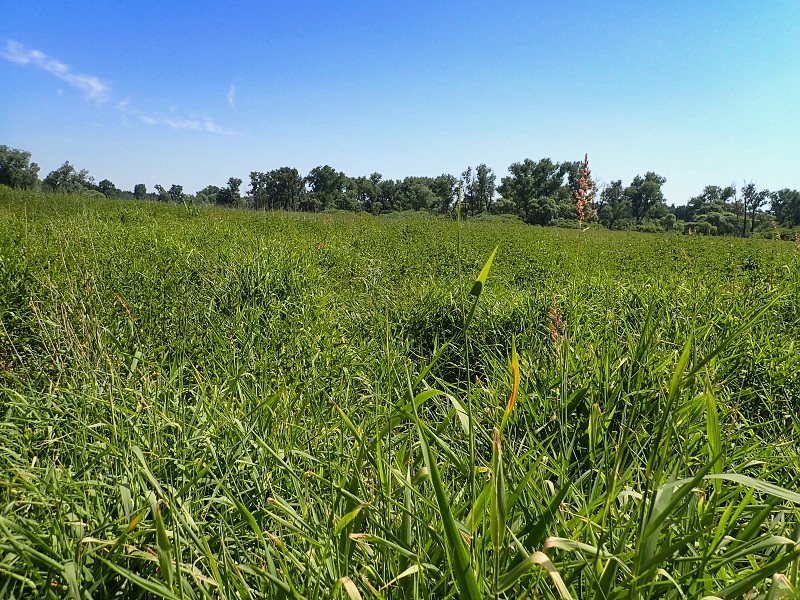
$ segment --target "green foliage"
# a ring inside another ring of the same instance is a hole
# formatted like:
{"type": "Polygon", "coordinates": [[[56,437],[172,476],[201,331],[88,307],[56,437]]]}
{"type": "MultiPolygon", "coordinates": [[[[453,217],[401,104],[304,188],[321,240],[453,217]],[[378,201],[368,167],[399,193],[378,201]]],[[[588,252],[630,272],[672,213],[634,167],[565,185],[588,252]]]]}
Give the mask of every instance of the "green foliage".
{"type": "Polygon", "coordinates": [[[222,189],[217,186],[210,185],[195,193],[195,203],[200,204],[213,204],[217,203],[217,199],[222,189]]]}
{"type": "Polygon", "coordinates": [[[772,193],[771,203],[772,211],[778,221],[790,227],[795,226],[800,226],[800,191],[787,189],[783,189],[772,193]]]}
{"type": "Polygon", "coordinates": [[[345,192],[347,179],[343,172],[338,172],[329,165],[314,167],[305,180],[310,190],[303,200],[302,208],[311,212],[319,212],[331,208],[348,209],[345,192]]]}
{"type": "Polygon", "coordinates": [[[253,208],[257,210],[298,210],[304,200],[306,192],[304,181],[297,170],[289,167],[283,167],[266,173],[250,172],[251,189],[250,196],[253,208]]]}
{"type": "Polygon", "coordinates": [[[526,222],[536,224],[547,225],[557,213],[556,200],[564,184],[563,177],[565,172],[558,163],[552,162],[548,157],[537,162],[527,158],[522,163],[514,163],[508,168],[510,175],[503,178],[498,190],[502,196],[514,202],[526,222]]]}
{"type": "Polygon", "coordinates": [[[749,216],[749,233],[752,234],[755,228],[756,214],[760,207],[767,203],[770,195],[769,190],[758,190],[757,186],[752,182],[748,182],[743,186],[741,194],[743,213],[743,226],[742,231],[744,236],[748,234],[748,214],[749,216]]]}
{"type": "Polygon", "coordinates": [[[120,196],[120,191],[116,187],[112,181],[106,179],[99,182],[97,186],[97,191],[101,193],[108,198],[116,198],[120,196]]]}
{"type": "Polygon", "coordinates": [[[42,195],[0,188],[0,598],[150,598],[622,598],[788,597],[798,585],[798,409],[800,384],[798,252],[794,245],[770,240],[658,235],[418,218],[388,219],[365,214],[258,213],[157,203],[42,195]]]}
{"type": "MultiPolygon", "coordinates": [[[[280,210],[318,213],[331,211],[366,212],[376,215],[427,211],[432,214],[455,216],[455,199],[460,192],[462,218],[498,222],[496,215],[514,216],[529,224],[571,228],[577,220],[597,222],[610,229],[658,233],[676,231],[706,234],[772,237],[774,226],[790,228],[800,223],[800,196],[796,190],[784,189],[777,192],[758,190],[752,182],[744,184],[738,196],[735,184],[727,187],[708,186],[684,206],[666,205],[661,188],[666,179],[652,172],[634,178],[630,186],[623,188],[620,179],[605,186],[596,204],[593,192],[584,198],[587,190],[595,190],[591,175],[584,177],[582,161],[555,162],[546,158],[539,161],[527,160],[509,166],[509,175],[496,187],[496,174],[485,164],[465,170],[459,179],[446,173],[436,177],[407,177],[402,180],[384,180],[380,173],[352,178],[326,165],[315,167],[305,178],[294,168],[284,167],[265,173],[254,171],[250,173],[250,190],[246,198],[242,196],[240,179],[231,177],[224,189],[210,184],[192,196],[183,193],[183,186],[173,185],[169,191],[156,184],[156,193],[148,195],[144,184],[137,184],[133,192],[120,190],[107,178],[96,185],[86,170],[77,171],[67,162],[44,179],[44,189],[53,192],[101,193],[108,198],[151,200],[181,204],[211,204],[259,210],[280,210]]],[[[0,185],[26,190],[39,188],[38,166],[30,161],[30,153],[0,145],[0,185]]]]}
{"type": "Polygon", "coordinates": [[[736,212],[735,202],[736,190],[734,186],[728,186],[724,188],[717,186],[706,186],[701,194],[689,200],[685,207],[680,207],[679,218],[686,221],[693,221],[697,216],[713,212],[721,213],[732,212],[736,212]]]}
{"type": "Polygon", "coordinates": [[[395,201],[402,210],[423,211],[428,211],[435,207],[436,202],[436,198],[434,194],[428,186],[428,178],[409,177],[400,182],[396,185],[395,197],[395,201]]]}
{"type": "Polygon", "coordinates": [[[167,193],[169,197],[170,201],[176,204],[182,203],[185,199],[185,195],[183,192],[183,186],[177,184],[173,184],[167,193]]]}
{"type": "Polygon", "coordinates": [[[664,203],[664,199],[661,187],[666,181],[666,179],[652,172],[648,172],[644,177],[637,175],[633,180],[630,186],[625,189],[624,195],[630,203],[631,210],[638,226],[642,224],[650,212],[657,206],[664,203]]]}
{"type": "Polygon", "coordinates": [[[622,220],[629,216],[631,207],[631,200],[624,192],[621,180],[616,180],[604,187],[600,195],[598,214],[601,222],[610,229],[618,229],[622,220]]]}
{"type": "Polygon", "coordinates": [[[84,169],[77,171],[74,166],[67,161],[59,168],[49,173],[47,177],[43,180],[43,185],[46,190],[57,192],[68,192],[77,193],[92,189],[94,181],[89,175],[88,171],[84,169]]]}
{"type": "Polygon", "coordinates": [[[0,145],[0,185],[5,185],[12,188],[26,190],[34,190],[38,188],[39,184],[38,174],[39,170],[39,166],[35,163],[30,162],[31,154],[30,152],[12,148],[5,145],[0,145]]]}
{"type": "Polygon", "coordinates": [[[464,215],[474,216],[482,213],[491,211],[494,200],[496,176],[492,170],[484,164],[480,164],[474,171],[469,167],[462,173],[461,180],[463,191],[464,215]]]}

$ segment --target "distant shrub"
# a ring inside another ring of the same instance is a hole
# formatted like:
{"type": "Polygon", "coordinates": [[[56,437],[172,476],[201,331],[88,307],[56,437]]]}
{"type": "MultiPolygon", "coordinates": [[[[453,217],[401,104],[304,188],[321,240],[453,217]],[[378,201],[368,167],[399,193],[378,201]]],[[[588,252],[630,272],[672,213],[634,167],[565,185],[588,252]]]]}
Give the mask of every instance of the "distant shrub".
{"type": "Polygon", "coordinates": [[[630,218],[624,218],[626,219],[621,219],[616,222],[614,226],[614,230],[620,230],[627,231],[636,230],[636,223],[634,219],[630,218]]]}
{"type": "Polygon", "coordinates": [[[693,221],[684,223],[684,232],[688,234],[689,233],[704,235],[712,235],[716,234],[716,228],[706,221],[693,221]]]}
{"type": "Polygon", "coordinates": [[[425,211],[406,210],[401,212],[397,211],[393,211],[382,213],[380,216],[393,219],[428,219],[432,217],[432,216],[429,212],[425,211]]]}
{"type": "Polygon", "coordinates": [[[660,226],[654,223],[648,223],[646,224],[642,224],[637,226],[635,231],[646,233],[663,233],[665,230],[660,226]]]}
{"type": "Polygon", "coordinates": [[[578,222],[577,220],[561,218],[556,218],[551,221],[550,225],[555,227],[571,229],[578,229],[578,222]]]}
{"type": "Polygon", "coordinates": [[[677,227],[677,220],[674,214],[670,213],[661,218],[659,221],[660,226],[666,231],[674,231],[677,227]]]}
{"type": "Polygon", "coordinates": [[[495,215],[510,215],[516,216],[517,212],[516,206],[513,201],[501,197],[492,203],[489,208],[490,212],[495,215]]]}
{"type": "Polygon", "coordinates": [[[516,214],[491,214],[486,212],[482,212],[469,219],[472,221],[494,223],[517,223],[522,222],[516,214]]]}

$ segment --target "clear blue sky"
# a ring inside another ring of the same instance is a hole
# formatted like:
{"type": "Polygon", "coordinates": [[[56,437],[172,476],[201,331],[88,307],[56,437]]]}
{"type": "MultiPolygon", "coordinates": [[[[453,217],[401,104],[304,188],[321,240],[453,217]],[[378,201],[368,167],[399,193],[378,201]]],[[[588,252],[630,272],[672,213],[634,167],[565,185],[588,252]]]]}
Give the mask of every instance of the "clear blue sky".
{"type": "Polygon", "coordinates": [[[493,1],[332,2],[297,0],[258,2],[97,2],[53,0],[5,3],[0,29],[0,144],[30,150],[45,174],[67,161],[126,190],[139,183],[183,186],[188,193],[235,176],[247,182],[249,173],[293,165],[303,173],[326,163],[352,176],[381,172],[387,178],[460,172],[485,162],[502,178],[511,163],[525,159],[579,160],[588,152],[594,176],[607,182],[653,171],[667,178],[667,202],[681,204],[706,186],[753,180],[763,189],[800,188],[800,6],[797,1],[493,1]]]}

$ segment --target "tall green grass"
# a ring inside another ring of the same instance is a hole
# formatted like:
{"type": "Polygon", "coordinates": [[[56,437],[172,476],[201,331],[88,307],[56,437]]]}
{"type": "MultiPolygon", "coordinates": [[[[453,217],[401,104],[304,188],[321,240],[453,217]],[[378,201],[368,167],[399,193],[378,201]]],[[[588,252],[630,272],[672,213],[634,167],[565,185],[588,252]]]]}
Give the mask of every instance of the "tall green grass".
{"type": "Polygon", "coordinates": [[[266,214],[6,193],[0,207],[0,598],[697,598],[792,597],[798,584],[798,464],[800,362],[795,347],[800,324],[797,249],[779,242],[560,230],[428,219],[397,221],[358,216],[266,214]]]}

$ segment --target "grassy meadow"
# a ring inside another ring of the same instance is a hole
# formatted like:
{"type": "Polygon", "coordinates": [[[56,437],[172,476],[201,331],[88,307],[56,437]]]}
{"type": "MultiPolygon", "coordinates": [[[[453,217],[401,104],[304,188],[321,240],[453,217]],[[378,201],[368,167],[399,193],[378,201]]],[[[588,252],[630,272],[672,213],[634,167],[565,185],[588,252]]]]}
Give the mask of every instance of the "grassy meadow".
{"type": "Polygon", "coordinates": [[[0,192],[0,597],[96,599],[485,598],[603,599],[793,598],[800,581],[800,351],[800,250],[793,242],[540,228],[516,224],[330,214],[264,213],[11,192],[0,192]]]}

